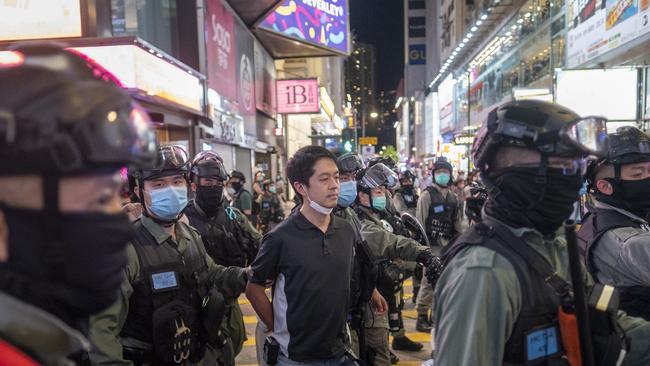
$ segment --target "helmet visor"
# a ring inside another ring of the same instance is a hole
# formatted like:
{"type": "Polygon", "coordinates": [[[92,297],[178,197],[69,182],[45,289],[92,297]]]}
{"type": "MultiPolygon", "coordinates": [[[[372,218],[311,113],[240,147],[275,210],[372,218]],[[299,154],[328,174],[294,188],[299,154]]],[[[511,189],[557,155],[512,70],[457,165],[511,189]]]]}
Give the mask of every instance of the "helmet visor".
{"type": "Polygon", "coordinates": [[[363,162],[359,156],[355,154],[348,154],[340,156],[337,160],[337,164],[340,172],[355,172],[364,168],[365,167],[363,162]]]}
{"type": "Polygon", "coordinates": [[[397,174],[388,167],[382,163],[378,163],[367,169],[361,180],[361,186],[372,189],[380,186],[385,185],[389,188],[391,188],[395,186],[398,180],[397,174]]]}
{"type": "Polygon", "coordinates": [[[603,157],[607,155],[607,138],[606,119],[601,117],[586,117],[575,121],[568,125],[561,132],[562,137],[576,147],[588,154],[603,157]]]}

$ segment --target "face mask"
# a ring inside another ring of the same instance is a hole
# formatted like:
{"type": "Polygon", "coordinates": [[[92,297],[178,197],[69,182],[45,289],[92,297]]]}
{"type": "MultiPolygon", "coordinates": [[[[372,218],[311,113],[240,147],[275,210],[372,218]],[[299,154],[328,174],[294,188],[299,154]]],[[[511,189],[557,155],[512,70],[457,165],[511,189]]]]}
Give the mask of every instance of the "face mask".
{"type": "Polygon", "coordinates": [[[611,178],[604,178],[613,186],[613,194],[609,196],[599,193],[597,195],[598,200],[626,210],[633,213],[641,218],[645,218],[650,208],[650,178],[639,180],[618,180],[611,178]]]}
{"type": "Polygon", "coordinates": [[[240,182],[232,182],[231,185],[232,187],[235,191],[235,193],[242,189],[242,183],[240,182]]]}
{"type": "Polygon", "coordinates": [[[436,184],[437,184],[444,187],[448,185],[450,180],[450,175],[447,173],[437,173],[439,174],[435,174],[435,180],[436,184]]]}
{"type": "MultiPolygon", "coordinates": [[[[313,209],[321,214],[325,215],[329,215],[333,210],[333,208],[328,208],[321,205],[311,200],[308,194],[306,194],[306,196],[309,202],[309,206],[313,209]]],[[[303,185],[303,189],[305,189],[305,193],[306,193],[306,189],[303,185]]]]}
{"type": "Polygon", "coordinates": [[[196,195],[196,200],[197,202],[205,213],[210,216],[216,214],[221,204],[223,197],[223,187],[217,186],[197,186],[196,195]]]}
{"type": "Polygon", "coordinates": [[[349,207],[355,200],[357,196],[357,185],[356,181],[350,180],[351,181],[340,182],[340,188],[338,200],[338,205],[342,207],[349,207]]]}
{"type": "Polygon", "coordinates": [[[372,208],[373,208],[378,211],[383,211],[385,210],[387,201],[385,196],[380,196],[378,197],[372,197],[371,202],[372,200],[372,208]]]}
{"type": "Polygon", "coordinates": [[[2,207],[8,224],[9,238],[9,261],[0,265],[0,288],[26,301],[54,314],[74,326],[73,322],[86,321],[89,315],[100,311],[114,303],[117,299],[127,260],[125,246],[134,237],[134,230],[125,214],[86,213],[82,214],[49,214],[39,211],[13,209],[2,207]]]}
{"type": "Polygon", "coordinates": [[[175,220],[180,214],[187,204],[187,189],[185,186],[179,187],[171,187],[157,189],[150,192],[152,204],[149,208],[155,217],[165,220],[175,220]]]}
{"type": "Polygon", "coordinates": [[[272,186],[268,188],[269,192],[274,193],[276,193],[276,187],[274,186],[272,186]]]}
{"type": "Polygon", "coordinates": [[[232,187],[228,187],[227,190],[227,192],[230,197],[234,197],[236,194],[236,190],[232,187]]]}
{"type": "Polygon", "coordinates": [[[544,235],[553,234],[571,214],[574,208],[574,204],[579,198],[579,191],[582,184],[582,178],[578,175],[563,175],[560,169],[549,168],[547,173],[545,189],[543,185],[534,183],[538,170],[537,168],[508,168],[492,176],[495,185],[499,188],[500,192],[497,197],[490,197],[486,204],[486,212],[490,215],[515,227],[528,227],[536,229],[544,235]]]}

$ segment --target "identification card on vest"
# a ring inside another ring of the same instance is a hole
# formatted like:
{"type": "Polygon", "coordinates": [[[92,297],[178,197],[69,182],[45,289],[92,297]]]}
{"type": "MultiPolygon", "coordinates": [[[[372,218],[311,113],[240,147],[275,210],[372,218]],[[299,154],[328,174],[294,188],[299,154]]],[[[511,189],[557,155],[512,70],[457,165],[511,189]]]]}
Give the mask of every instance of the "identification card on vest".
{"type": "Polygon", "coordinates": [[[439,213],[441,213],[445,211],[445,209],[444,205],[436,205],[438,206],[434,206],[434,212],[438,214],[439,213]]]}
{"type": "Polygon", "coordinates": [[[179,288],[176,271],[167,271],[165,272],[159,272],[151,274],[151,281],[152,287],[154,292],[169,290],[179,288]]]}
{"type": "Polygon", "coordinates": [[[559,336],[559,332],[557,326],[553,325],[550,325],[532,330],[525,334],[526,358],[526,364],[533,364],[538,362],[541,360],[557,356],[561,353],[558,336],[559,336]]]}

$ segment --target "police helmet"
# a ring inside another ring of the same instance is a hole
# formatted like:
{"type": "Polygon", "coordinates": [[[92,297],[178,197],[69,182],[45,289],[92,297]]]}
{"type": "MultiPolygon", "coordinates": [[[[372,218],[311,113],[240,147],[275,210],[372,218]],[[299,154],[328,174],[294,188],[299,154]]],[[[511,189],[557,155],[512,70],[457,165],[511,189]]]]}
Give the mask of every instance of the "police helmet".
{"type": "Polygon", "coordinates": [[[117,80],[99,65],[71,51],[64,50],[56,45],[43,43],[18,46],[9,51],[0,51],[0,112],[0,156],[4,157],[0,168],[0,175],[36,174],[68,175],[108,168],[117,168],[129,165],[142,167],[154,165],[156,161],[156,138],[148,114],[132,100],[128,93],[117,85],[117,80]]]}
{"type": "Polygon", "coordinates": [[[607,156],[591,163],[586,174],[589,178],[590,188],[593,188],[593,183],[595,183],[595,177],[600,166],[607,164],[614,165],[615,175],[615,179],[620,179],[621,165],[650,161],[650,137],[645,133],[636,127],[630,126],[624,126],[618,128],[615,133],[608,134],[608,151],[607,156]]]}
{"type": "Polygon", "coordinates": [[[399,175],[399,179],[400,183],[408,179],[410,179],[413,181],[415,181],[416,177],[417,176],[410,171],[411,170],[406,170],[399,175]]]}
{"type": "Polygon", "coordinates": [[[224,181],[228,179],[228,175],[223,164],[223,160],[216,152],[210,151],[204,151],[199,153],[198,153],[192,161],[190,168],[189,178],[192,182],[201,177],[206,178],[212,178],[220,181],[224,181]]]}
{"type": "Polygon", "coordinates": [[[392,170],[394,170],[396,166],[395,162],[392,158],[388,157],[373,157],[375,158],[371,158],[368,162],[367,167],[371,167],[375,165],[376,164],[382,163],[383,164],[392,170]]]}
{"type": "Polygon", "coordinates": [[[396,182],[398,179],[397,174],[391,169],[387,166],[382,163],[377,163],[361,171],[358,180],[358,184],[362,189],[367,190],[375,188],[383,185],[391,188],[390,186],[391,182],[396,182]]]}
{"type": "Polygon", "coordinates": [[[439,169],[446,169],[449,171],[450,175],[453,175],[453,167],[446,157],[442,156],[440,156],[435,159],[433,166],[432,172],[433,170],[434,172],[439,169]]]}
{"type": "Polygon", "coordinates": [[[244,174],[241,172],[236,170],[232,170],[230,174],[230,177],[235,178],[241,179],[242,183],[246,181],[244,174]]]}
{"type": "Polygon", "coordinates": [[[188,156],[186,152],[182,147],[174,145],[165,145],[159,147],[158,152],[159,157],[157,164],[149,167],[133,169],[131,173],[139,182],[174,175],[181,175],[186,176],[189,171],[189,165],[188,156]]]}
{"type": "Polygon", "coordinates": [[[512,146],[535,149],[545,156],[561,156],[570,157],[591,155],[602,156],[607,152],[606,119],[599,117],[588,117],[582,118],[571,110],[558,104],[534,100],[524,100],[505,103],[490,112],[486,121],[481,127],[471,149],[471,153],[474,164],[484,173],[489,171],[489,163],[499,147],[504,146],[512,146]]]}
{"type": "Polygon", "coordinates": [[[337,164],[338,168],[341,173],[355,173],[365,168],[365,166],[361,158],[355,153],[347,153],[342,155],[337,158],[337,164]]]}

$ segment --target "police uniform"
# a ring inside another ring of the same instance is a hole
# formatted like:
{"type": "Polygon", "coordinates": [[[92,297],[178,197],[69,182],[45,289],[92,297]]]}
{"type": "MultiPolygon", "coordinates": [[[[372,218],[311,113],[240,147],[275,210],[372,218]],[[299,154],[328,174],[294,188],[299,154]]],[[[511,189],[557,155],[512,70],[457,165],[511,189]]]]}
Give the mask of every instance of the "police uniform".
{"type": "Polygon", "coordinates": [[[120,296],[116,303],[91,319],[91,335],[94,345],[90,360],[97,365],[130,365],[131,361],[124,360],[124,354],[130,354],[132,358],[140,358],[145,365],[165,365],[168,361],[160,361],[161,356],[168,353],[180,342],[190,347],[190,353],[181,355],[187,365],[199,363],[216,365],[219,351],[214,348],[223,345],[223,338],[218,334],[217,345],[207,345],[204,339],[213,337],[215,332],[224,327],[217,314],[201,314],[202,303],[207,297],[212,298],[207,292],[217,287],[226,299],[234,299],[244,290],[246,283],[244,269],[235,267],[225,267],[215,264],[205,250],[198,232],[180,221],[175,224],[175,240],[150,218],[144,217],[136,225],[137,239],[128,246],[128,264],[125,270],[120,296]],[[176,320],[175,312],[184,313],[187,323],[176,320]],[[218,319],[214,325],[209,323],[212,316],[218,319]],[[161,340],[170,329],[173,334],[161,340]],[[171,309],[164,307],[172,303],[171,309]],[[213,334],[208,335],[204,329],[213,334]],[[206,356],[200,357],[204,351],[206,356]]]}
{"type": "Polygon", "coordinates": [[[260,210],[257,222],[260,229],[263,233],[265,233],[271,230],[284,218],[284,214],[281,202],[277,194],[270,192],[265,192],[258,197],[260,210]]]}
{"type": "MultiPolygon", "coordinates": [[[[259,247],[261,236],[252,226],[249,220],[238,210],[233,207],[224,208],[222,206],[212,218],[207,215],[196,201],[191,201],[184,211],[191,226],[197,230],[200,234],[207,252],[217,265],[244,267],[251,262],[259,247]]],[[[246,334],[242,311],[236,299],[232,299],[232,301],[228,301],[227,320],[227,327],[223,329],[227,344],[221,349],[220,364],[227,365],[234,365],[236,355],[240,353],[246,340],[246,334]]]]}
{"type": "Polygon", "coordinates": [[[393,198],[393,203],[395,210],[399,213],[408,212],[415,216],[416,212],[417,203],[419,198],[417,194],[412,190],[408,192],[402,190],[398,190],[395,194],[393,198]]]}

